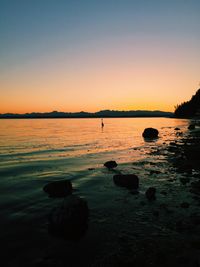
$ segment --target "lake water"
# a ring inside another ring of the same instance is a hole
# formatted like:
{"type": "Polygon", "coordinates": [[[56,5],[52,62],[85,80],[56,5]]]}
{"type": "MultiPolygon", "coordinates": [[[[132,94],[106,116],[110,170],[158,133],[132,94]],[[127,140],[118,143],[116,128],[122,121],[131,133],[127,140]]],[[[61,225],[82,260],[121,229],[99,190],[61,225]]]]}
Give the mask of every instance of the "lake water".
{"type": "Polygon", "coordinates": [[[160,138],[157,143],[167,141],[174,132],[174,127],[184,127],[188,124],[187,120],[182,120],[163,118],[130,118],[110,119],[104,119],[105,126],[102,130],[100,119],[42,119],[0,120],[0,151],[1,167],[17,165],[27,162],[52,160],[61,158],[66,159],[73,158],[90,156],[95,154],[95,156],[102,155],[106,156],[109,152],[109,156],[115,157],[119,152],[128,151],[133,151],[120,160],[132,160],[142,156],[138,154],[132,149],[146,146],[147,144],[142,137],[143,130],[147,127],[153,127],[158,129],[160,133],[160,138]]]}
{"type": "MultiPolygon", "coordinates": [[[[42,265],[31,265],[35,260],[52,256],[52,251],[56,251],[60,258],[60,249],[64,246],[63,255],[73,247],[69,244],[53,239],[48,235],[47,226],[47,215],[60,200],[49,199],[42,190],[43,186],[50,181],[69,178],[76,189],[75,193],[87,200],[90,211],[90,223],[87,235],[79,244],[79,248],[70,252],[73,257],[72,262],[75,258],[79,262],[72,266],[90,266],[89,262],[96,262],[108,253],[118,253],[119,240],[118,235],[123,236],[125,230],[127,234],[126,240],[137,233],[143,241],[149,233],[155,234],[170,225],[170,216],[165,216],[151,224],[145,224],[145,220],[150,216],[148,204],[141,208],[140,202],[146,202],[144,193],[147,187],[154,185],[160,191],[164,189],[169,191],[168,198],[169,206],[178,205],[175,200],[182,191],[179,181],[172,183],[167,180],[177,178],[177,174],[171,170],[164,153],[168,153],[167,146],[170,142],[179,139],[176,135],[175,127],[179,127],[183,134],[187,132],[188,120],[165,118],[119,118],[113,119],[109,118],[104,120],[105,127],[101,129],[101,119],[40,119],[0,120],[0,203],[1,215],[0,226],[2,230],[0,235],[1,241],[4,245],[3,258],[3,266],[44,266],[42,265]],[[125,173],[136,173],[140,179],[140,195],[136,198],[126,191],[114,186],[112,181],[113,173],[104,168],[103,163],[108,160],[116,160],[119,165],[117,169],[125,173]],[[148,127],[153,127],[159,129],[159,138],[152,142],[146,142],[142,137],[142,131],[148,127]],[[165,147],[162,153],[157,153],[159,147],[163,147],[163,142],[165,147]],[[160,174],[152,174],[152,170],[160,174]]],[[[177,238],[172,230],[170,237],[166,231],[166,240],[177,238]]],[[[157,206],[166,196],[160,195],[157,206]]],[[[176,212],[175,216],[182,216],[176,212]]],[[[92,266],[104,266],[96,264],[92,266]]],[[[179,238],[176,243],[180,243],[179,238]]]]}

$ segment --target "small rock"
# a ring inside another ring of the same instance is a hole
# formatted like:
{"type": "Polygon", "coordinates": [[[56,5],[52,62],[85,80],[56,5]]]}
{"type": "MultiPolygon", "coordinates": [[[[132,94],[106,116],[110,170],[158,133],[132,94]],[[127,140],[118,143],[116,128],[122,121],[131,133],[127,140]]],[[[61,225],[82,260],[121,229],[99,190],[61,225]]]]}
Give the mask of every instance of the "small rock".
{"type": "Polygon", "coordinates": [[[156,192],[156,188],[152,187],[150,187],[146,190],[145,194],[148,200],[151,201],[156,199],[156,195],[155,197],[156,192]]]}
{"type": "Polygon", "coordinates": [[[60,206],[52,210],[52,211],[49,216],[49,233],[62,237],[69,240],[77,240],[81,238],[86,231],[88,226],[88,220],[89,212],[86,200],[83,199],[79,197],[72,195],[68,196],[60,206]]]}
{"type": "Polygon", "coordinates": [[[176,126],[175,130],[178,131],[181,129],[177,127],[176,126]]]}
{"type": "Polygon", "coordinates": [[[113,178],[114,183],[118,186],[125,187],[131,189],[138,189],[139,185],[139,180],[138,176],[137,176],[133,174],[116,174],[118,175],[114,175],[113,178]]]}
{"type": "Polygon", "coordinates": [[[112,169],[117,167],[119,165],[115,162],[117,161],[108,161],[104,163],[104,166],[108,168],[108,169],[112,169]]]}
{"type": "Polygon", "coordinates": [[[89,171],[95,170],[95,168],[88,168],[89,171]]]}
{"type": "Polygon", "coordinates": [[[146,128],[143,133],[142,136],[145,138],[158,138],[158,134],[159,134],[158,130],[154,128],[146,128]]]}
{"type": "Polygon", "coordinates": [[[54,198],[59,197],[65,197],[71,194],[72,194],[72,185],[70,180],[60,180],[62,181],[57,181],[51,182],[44,186],[43,188],[44,192],[46,192],[49,196],[50,197],[54,198]]]}

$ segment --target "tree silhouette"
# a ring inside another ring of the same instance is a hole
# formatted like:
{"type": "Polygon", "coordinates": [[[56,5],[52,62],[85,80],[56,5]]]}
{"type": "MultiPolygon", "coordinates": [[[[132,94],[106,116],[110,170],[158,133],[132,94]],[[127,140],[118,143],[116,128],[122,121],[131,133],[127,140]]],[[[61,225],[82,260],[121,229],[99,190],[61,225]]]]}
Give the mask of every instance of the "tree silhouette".
{"type": "Polygon", "coordinates": [[[193,117],[198,115],[199,117],[200,113],[200,89],[198,89],[195,95],[192,96],[191,100],[184,102],[179,105],[178,104],[175,108],[175,112],[174,113],[175,117],[182,118],[188,118],[193,117]]]}

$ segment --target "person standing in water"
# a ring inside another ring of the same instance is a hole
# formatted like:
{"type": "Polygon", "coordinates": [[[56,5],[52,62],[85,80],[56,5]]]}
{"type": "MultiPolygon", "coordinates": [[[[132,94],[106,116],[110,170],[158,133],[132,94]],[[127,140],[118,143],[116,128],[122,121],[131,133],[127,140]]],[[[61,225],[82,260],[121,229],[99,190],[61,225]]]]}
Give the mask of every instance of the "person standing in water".
{"type": "Polygon", "coordinates": [[[103,119],[101,119],[101,128],[105,127],[104,126],[103,119]]]}

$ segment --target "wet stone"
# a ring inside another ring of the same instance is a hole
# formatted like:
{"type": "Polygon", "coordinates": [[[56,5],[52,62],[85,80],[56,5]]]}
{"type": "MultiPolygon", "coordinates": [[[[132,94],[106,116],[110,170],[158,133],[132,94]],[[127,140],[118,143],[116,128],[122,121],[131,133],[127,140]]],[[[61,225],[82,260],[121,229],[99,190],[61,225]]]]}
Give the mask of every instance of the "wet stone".
{"type": "Polygon", "coordinates": [[[142,136],[145,138],[151,138],[149,139],[154,138],[158,138],[158,134],[159,134],[158,130],[154,128],[146,128],[143,133],[142,136]]]}
{"type": "Polygon", "coordinates": [[[43,188],[44,192],[48,194],[50,196],[48,197],[56,198],[65,197],[71,194],[72,194],[72,184],[70,180],[60,180],[62,181],[57,181],[51,182],[44,186],[43,188]]]}
{"type": "Polygon", "coordinates": [[[104,166],[109,169],[112,169],[117,167],[119,165],[115,162],[117,161],[108,161],[104,163],[104,166]]]}

